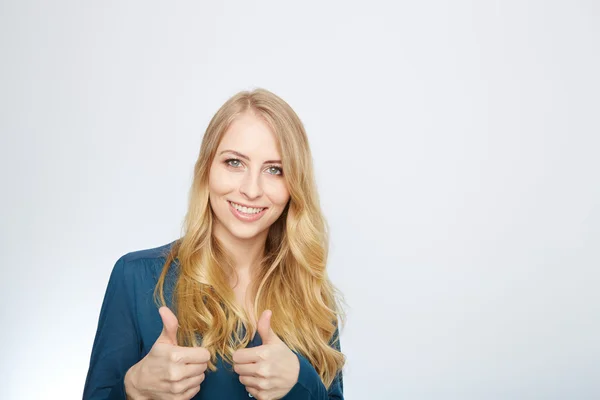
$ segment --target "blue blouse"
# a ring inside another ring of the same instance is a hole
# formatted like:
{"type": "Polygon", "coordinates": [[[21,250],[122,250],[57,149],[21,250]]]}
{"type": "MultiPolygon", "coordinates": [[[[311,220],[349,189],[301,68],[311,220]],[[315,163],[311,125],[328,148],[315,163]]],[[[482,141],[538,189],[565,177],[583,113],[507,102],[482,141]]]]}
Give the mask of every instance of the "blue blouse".
{"type": "MultiPolygon", "coordinates": [[[[146,356],[162,331],[162,321],[153,297],[153,293],[170,247],[174,242],[156,248],[132,252],[120,257],[112,270],[102,305],[83,394],[83,400],[126,400],[124,377],[129,368],[146,356]]],[[[306,358],[295,352],[300,362],[300,367],[298,381],[283,399],[288,400],[318,400],[343,399],[343,380],[341,370],[328,390],[324,385],[315,369],[306,358]]],[[[239,376],[228,363],[217,356],[216,371],[207,370],[199,393],[192,399],[249,399],[250,395],[239,380],[239,376]]],[[[173,263],[165,279],[165,300],[171,309],[173,288],[177,277],[177,264],[173,263]]],[[[256,334],[247,347],[262,345],[260,335],[256,334]]],[[[339,340],[334,347],[339,350],[339,340]]]]}

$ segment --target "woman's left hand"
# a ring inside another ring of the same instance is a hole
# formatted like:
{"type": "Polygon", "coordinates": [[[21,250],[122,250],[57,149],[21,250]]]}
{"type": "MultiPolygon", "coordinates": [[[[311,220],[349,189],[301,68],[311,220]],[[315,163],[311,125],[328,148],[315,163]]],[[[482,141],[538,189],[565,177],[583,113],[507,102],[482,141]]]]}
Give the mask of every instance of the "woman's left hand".
{"type": "Polygon", "coordinates": [[[239,374],[239,380],[253,397],[259,400],[270,400],[279,399],[286,395],[297,382],[300,368],[298,357],[288,347],[273,331],[270,326],[272,312],[266,309],[262,314],[258,322],[257,330],[260,335],[263,344],[257,347],[241,349],[234,352],[233,357],[235,372],[239,374]]]}

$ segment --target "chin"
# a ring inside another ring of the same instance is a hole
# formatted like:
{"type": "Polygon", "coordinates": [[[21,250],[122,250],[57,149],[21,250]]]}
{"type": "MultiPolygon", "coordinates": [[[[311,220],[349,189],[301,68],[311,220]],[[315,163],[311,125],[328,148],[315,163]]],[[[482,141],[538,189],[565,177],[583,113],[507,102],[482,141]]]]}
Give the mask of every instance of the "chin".
{"type": "Polygon", "coordinates": [[[230,232],[232,236],[237,237],[235,238],[246,240],[251,239],[257,236],[261,233],[263,232],[263,230],[251,229],[240,229],[237,227],[233,227],[228,231],[230,232]]]}

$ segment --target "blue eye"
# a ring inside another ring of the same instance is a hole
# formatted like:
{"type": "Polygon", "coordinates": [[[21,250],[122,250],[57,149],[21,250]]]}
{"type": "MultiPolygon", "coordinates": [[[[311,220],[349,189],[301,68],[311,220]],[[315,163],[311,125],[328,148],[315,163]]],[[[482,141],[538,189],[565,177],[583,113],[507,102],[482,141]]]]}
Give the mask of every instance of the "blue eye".
{"type": "Polygon", "coordinates": [[[226,164],[231,166],[235,168],[235,167],[239,166],[240,161],[241,160],[237,159],[231,158],[233,159],[229,159],[225,160],[225,162],[226,164]],[[239,164],[237,165],[232,165],[231,162],[236,162],[239,164]]]}
{"type": "MultiPolygon", "coordinates": [[[[233,168],[239,168],[242,164],[240,160],[235,158],[225,159],[224,163],[229,166],[233,168]]],[[[283,175],[283,171],[281,167],[275,166],[271,166],[267,168],[267,171],[272,175],[283,175]]]]}
{"type": "Polygon", "coordinates": [[[271,171],[275,170],[277,172],[275,173],[271,173],[274,175],[282,175],[283,173],[282,169],[280,167],[274,166],[272,166],[267,169],[271,171]]]}

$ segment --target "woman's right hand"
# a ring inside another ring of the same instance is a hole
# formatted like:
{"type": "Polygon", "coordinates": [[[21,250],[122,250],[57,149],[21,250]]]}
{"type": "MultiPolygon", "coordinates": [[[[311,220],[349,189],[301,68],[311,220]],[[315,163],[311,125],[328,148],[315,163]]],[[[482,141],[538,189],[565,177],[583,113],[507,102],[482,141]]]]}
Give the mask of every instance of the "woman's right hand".
{"type": "Polygon", "coordinates": [[[178,322],[176,317],[169,308],[162,306],[159,311],[163,324],[163,330],[148,354],[141,360],[129,369],[125,377],[125,388],[128,400],[188,400],[194,397],[200,390],[200,385],[204,379],[204,375],[210,356],[209,351],[202,347],[181,347],[177,345],[177,334],[178,322]]]}

